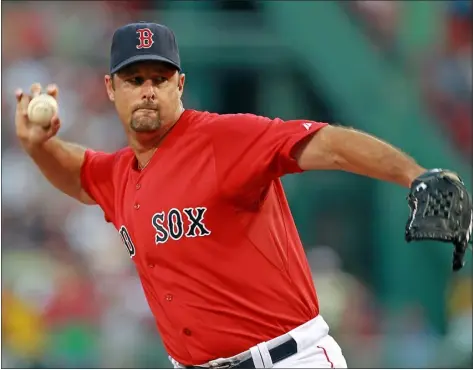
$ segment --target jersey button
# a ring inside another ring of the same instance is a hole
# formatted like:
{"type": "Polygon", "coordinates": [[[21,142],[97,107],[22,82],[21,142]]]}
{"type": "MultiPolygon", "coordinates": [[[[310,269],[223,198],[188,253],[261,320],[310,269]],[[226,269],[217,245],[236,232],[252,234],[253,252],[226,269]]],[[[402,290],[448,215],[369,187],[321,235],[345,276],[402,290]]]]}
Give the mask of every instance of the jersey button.
{"type": "Polygon", "coordinates": [[[137,211],[140,207],[140,204],[139,203],[135,203],[134,206],[134,207],[137,211]]]}
{"type": "Polygon", "coordinates": [[[148,266],[149,268],[153,268],[156,266],[153,264],[149,264],[148,266]]]}
{"type": "Polygon", "coordinates": [[[137,183],[139,184],[136,184],[136,190],[139,190],[141,188],[141,184],[137,183]]]}
{"type": "Polygon", "coordinates": [[[183,333],[187,336],[191,336],[192,333],[190,329],[186,328],[183,330],[183,333]]]}
{"type": "Polygon", "coordinates": [[[167,294],[165,297],[166,300],[168,301],[172,301],[173,297],[171,294],[167,294]]]}

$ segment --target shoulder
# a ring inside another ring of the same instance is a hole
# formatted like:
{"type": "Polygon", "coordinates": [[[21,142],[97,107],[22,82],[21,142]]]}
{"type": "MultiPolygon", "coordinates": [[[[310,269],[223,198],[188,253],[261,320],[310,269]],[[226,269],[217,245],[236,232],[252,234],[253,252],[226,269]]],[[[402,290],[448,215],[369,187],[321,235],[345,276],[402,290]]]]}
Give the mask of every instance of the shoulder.
{"type": "Polygon", "coordinates": [[[103,161],[107,161],[115,164],[119,161],[125,161],[129,159],[132,159],[134,155],[132,150],[129,146],[121,149],[114,152],[110,153],[99,151],[92,149],[86,149],[86,158],[90,160],[91,159],[99,159],[103,161]]]}
{"type": "Polygon", "coordinates": [[[127,173],[126,169],[131,168],[135,159],[135,155],[133,151],[130,147],[126,147],[112,153],[113,159],[113,168],[115,175],[119,174],[119,178],[127,173]]]}
{"type": "Polygon", "coordinates": [[[130,160],[134,158],[134,154],[131,148],[129,147],[125,147],[111,154],[114,156],[114,157],[116,161],[126,161],[130,160]]]}
{"type": "Polygon", "coordinates": [[[125,166],[130,164],[134,157],[132,149],[128,147],[126,147],[117,151],[110,153],[88,149],[86,150],[85,155],[83,168],[88,168],[104,175],[109,174],[118,170],[118,171],[125,166]]]}
{"type": "Polygon", "coordinates": [[[259,121],[263,120],[268,122],[273,120],[267,117],[257,115],[249,113],[230,113],[224,114],[214,113],[206,111],[192,111],[192,117],[197,121],[205,123],[219,123],[249,121],[259,121]]]}
{"type": "Polygon", "coordinates": [[[262,126],[266,126],[271,123],[283,122],[279,118],[273,119],[266,117],[248,113],[226,114],[221,114],[204,111],[192,111],[189,117],[193,128],[198,131],[212,133],[212,132],[231,131],[239,131],[249,126],[247,125],[262,126]]]}

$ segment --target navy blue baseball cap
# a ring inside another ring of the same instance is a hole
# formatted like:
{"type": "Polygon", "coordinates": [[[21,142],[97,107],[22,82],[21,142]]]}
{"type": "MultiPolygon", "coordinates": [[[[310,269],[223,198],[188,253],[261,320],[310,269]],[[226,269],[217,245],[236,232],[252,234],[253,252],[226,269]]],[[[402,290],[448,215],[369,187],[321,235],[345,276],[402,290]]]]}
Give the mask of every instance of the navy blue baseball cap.
{"type": "Polygon", "coordinates": [[[143,61],[158,61],[168,63],[181,72],[178,45],[172,30],[165,26],[160,24],[154,23],[138,22],[140,23],[131,23],[117,29],[113,35],[111,49],[110,72],[112,74],[133,63],[143,61]]]}

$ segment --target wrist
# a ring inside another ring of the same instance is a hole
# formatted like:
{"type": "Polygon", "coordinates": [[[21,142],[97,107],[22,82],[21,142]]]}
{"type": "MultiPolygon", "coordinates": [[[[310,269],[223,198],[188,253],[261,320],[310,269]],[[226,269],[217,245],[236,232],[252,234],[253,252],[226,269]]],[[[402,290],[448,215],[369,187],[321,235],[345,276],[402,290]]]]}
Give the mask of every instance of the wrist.
{"type": "Polygon", "coordinates": [[[20,139],[20,144],[21,146],[24,150],[26,152],[29,154],[31,154],[37,150],[37,148],[41,146],[43,144],[34,143],[27,139],[20,139]]]}
{"type": "Polygon", "coordinates": [[[410,188],[414,180],[424,173],[428,170],[420,166],[416,165],[408,170],[406,173],[406,186],[410,188]]]}
{"type": "Polygon", "coordinates": [[[44,149],[46,145],[49,140],[45,141],[37,142],[29,140],[21,140],[20,138],[20,143],[22,147],[28,155],[33,156],[34,154],[44,150],[44,149]]]}

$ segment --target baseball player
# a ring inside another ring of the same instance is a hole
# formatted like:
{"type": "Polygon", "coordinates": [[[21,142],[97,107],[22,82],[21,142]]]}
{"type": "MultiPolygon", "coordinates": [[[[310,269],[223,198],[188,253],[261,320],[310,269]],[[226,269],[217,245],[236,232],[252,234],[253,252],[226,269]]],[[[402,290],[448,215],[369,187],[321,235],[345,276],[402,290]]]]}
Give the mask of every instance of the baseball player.
{"type": "MultiPolygon", "coordinates": [[[[309,120],[281,120],[246,114],[218,114],[185,109],[181,100],[185,84],[177,45],[173,32],[162,24],[140,22],[123,26],[114,33],[111,48],[110,74],[105,76],[106,93],[115,106],[130,145],[114,153],[99,152],[66,142],[56,136],[60,126],[60,117],[54,116],[48,129],[44,129],[28,121],[27,107],[30,100],[43,91],[39,84],[32,84],[31,95],[17,90],[16,130],[22,146],[53,186],[84,204],[101,206],[106,220],[116,227],[135,266],[167,352],[175,368],[345,368],[347,364],[339,346],[329,334],[329,328],[321,315],[308,264],[280,180],[281,176],[309,170],[343,170],[410,187],[409,203],[413,210],[406,227],[406,239],[411,240],[434,238],[447,240],[447,229],[433,228],[436,234],[418,216],[426,205],[424,197],[431,188],[448,191],[451,207],[463,207],[458,223],[452,242],[468,240],[471,217],[471,203],[465,203],[464,186],[455,174],[441,170],[428,171],[397,149],[365,133],[309,120]]],[[[460,263],[465,244],[456,244],[456,261],[460,263]]],[[[57,99],[59,89],[51,84],[45,91],[57,99]]]]}

